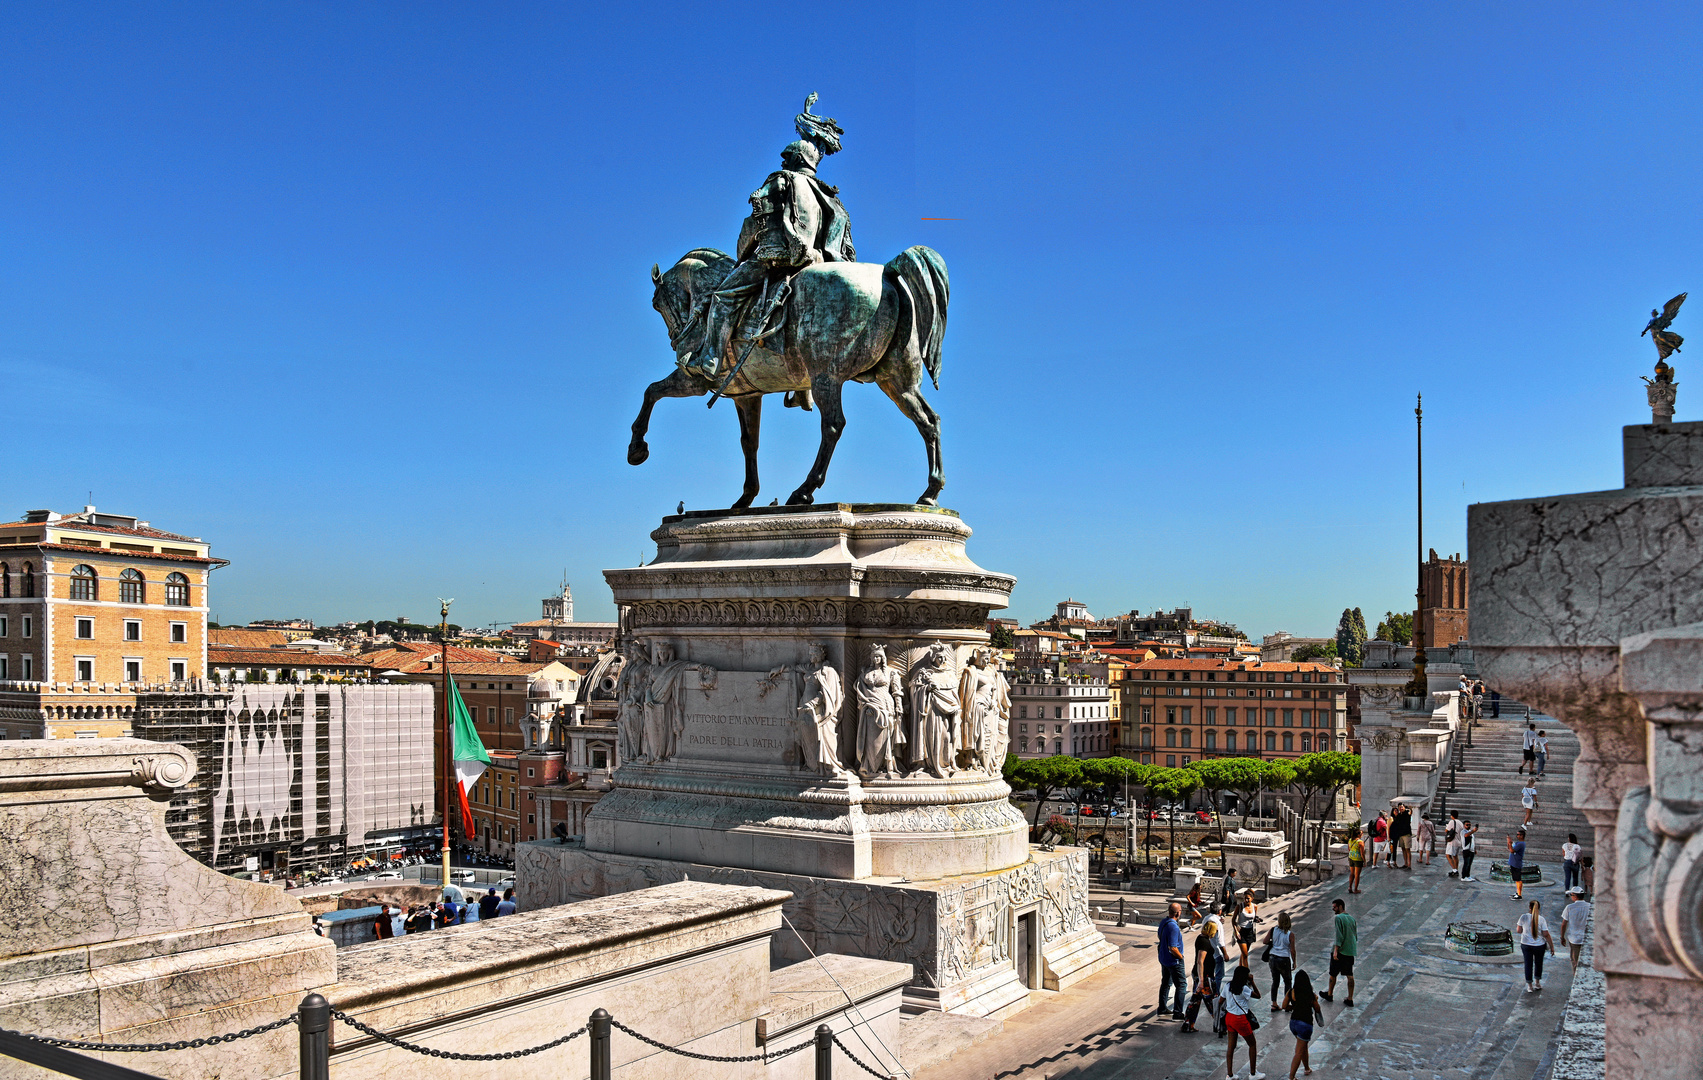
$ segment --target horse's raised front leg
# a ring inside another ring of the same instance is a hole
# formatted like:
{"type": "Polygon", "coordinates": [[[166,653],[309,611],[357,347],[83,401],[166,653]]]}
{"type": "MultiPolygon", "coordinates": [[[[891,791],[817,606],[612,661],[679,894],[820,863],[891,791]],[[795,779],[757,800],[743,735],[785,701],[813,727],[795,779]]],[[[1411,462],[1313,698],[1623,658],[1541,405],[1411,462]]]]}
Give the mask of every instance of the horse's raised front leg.
{"type": "Polygon", "coordinates": [[[706,384],[701,380],[677,368],[670,376],[652,383],[646,390],[641,409],[632,426],[632,438],[629,446],[628,457],[629,464],[637,466],[647,460],[649,452],[645,439],[652,410],[657,401],[663,398],[700,396],[707,392],[706,384]]]}
{"type": "Polygon", "coordinates": [[[916,500],[919,505],[937,505],[938,497],[944,485],[940,440],[940,422],[938,416],[923,396],[920,389],[920,380],[913,380],[908,387],[900,386],[892,378],[882,377],[877,380],[882,389],[916,426],[925,444],[928,464],[928,485],[923,494],[916,500]]]}
{"type": "Polygon", "coordinates": [[[821,416],[821,442],[815,462],[805,481],[787,500],[788,505],[812,504],[814,492],[824,484],[836,444],[845,426],[841,397],[843,383],[826,376],[817,376],[812,382],[812,392],[821,416]]]}
{"type": "Polygon", "coordinates": [[[740,443],[745,459],[745,480],[741,497],[733,504],[732,509],[744,509],[751,505],[759,490],[757,463],[762,405],[762,394],[750,394],[733,398],[740,422],[740,443]]]}

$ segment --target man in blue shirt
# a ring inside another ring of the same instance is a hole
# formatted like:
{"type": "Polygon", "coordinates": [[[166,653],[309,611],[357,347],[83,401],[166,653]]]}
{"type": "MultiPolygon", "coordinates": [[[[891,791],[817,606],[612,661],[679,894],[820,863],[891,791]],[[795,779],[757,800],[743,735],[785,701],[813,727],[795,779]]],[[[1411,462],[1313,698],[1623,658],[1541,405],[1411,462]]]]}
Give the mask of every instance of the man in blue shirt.
{"type": "Polygon", "coordinates": [[[1515,900],[1522,899],[1523,885],[1522,871],[1523,867],[1523,858],[1526,847],[1526,830],[1523,826],[1518,829],[1516,836],[1508,837],[1508,847],[1509,855],[1507,865],[1513,880],[1514,892],[1509,898],[1515,900]]]}
{"type": "Polygon", "coordinates": [[[1182,932],[1178,921],[1181,914],[1181,904],[1173,901],[1170,905],[1168,915],[1158,925],[1158,944],[1162,974],[1158,1008],[1158,1014],[1162,1016],[1166,1012],[1167,997],[1171,987],[1175,986],[1174,1007],[1171,1014],[1173,1019],[1184,1020],[1185,986],[1185,963],[1182,932]]]}

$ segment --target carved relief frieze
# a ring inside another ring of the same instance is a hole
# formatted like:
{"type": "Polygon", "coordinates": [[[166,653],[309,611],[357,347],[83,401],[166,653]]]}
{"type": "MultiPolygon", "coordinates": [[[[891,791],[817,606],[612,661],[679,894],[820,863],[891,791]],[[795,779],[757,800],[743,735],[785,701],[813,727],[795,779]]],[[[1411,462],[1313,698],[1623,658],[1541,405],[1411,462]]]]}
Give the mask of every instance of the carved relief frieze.
{"type": "Polygon", "coordinates": [[[990,607],[986,604],[944,601],[883,601],[788,599],[749,599],[741,600],[652,600],[635,603],[628,610],[633,630],[655,627],[681,628],[700,627],[806,627],[841,626],[852,628],[983,629],[990,607]]]}

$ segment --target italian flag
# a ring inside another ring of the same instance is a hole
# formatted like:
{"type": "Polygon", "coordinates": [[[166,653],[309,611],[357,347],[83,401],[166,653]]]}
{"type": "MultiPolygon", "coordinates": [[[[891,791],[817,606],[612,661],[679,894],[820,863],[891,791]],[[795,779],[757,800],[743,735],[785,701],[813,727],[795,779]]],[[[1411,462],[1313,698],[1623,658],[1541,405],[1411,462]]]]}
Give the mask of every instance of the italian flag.
{"type": "Polygon", "coordinates": [[[467,792],[480,778],[490,763],[490,758],[476,730],[474,723],[454,681],[452,676],[449,680],[449,709],[451,728],[452,756],[457,779],[457,792],[462,818],[464,835],[470,839],[474,836],[474,826],[468,801],[467,792]]]}

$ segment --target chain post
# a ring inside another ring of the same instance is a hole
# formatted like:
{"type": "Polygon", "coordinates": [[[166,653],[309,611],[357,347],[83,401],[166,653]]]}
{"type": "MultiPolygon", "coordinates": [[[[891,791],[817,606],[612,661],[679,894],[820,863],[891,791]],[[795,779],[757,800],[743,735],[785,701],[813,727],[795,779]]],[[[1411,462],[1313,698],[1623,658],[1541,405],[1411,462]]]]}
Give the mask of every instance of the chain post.
{"type": "Polygon", "coordinates": [[[1120,896],[1119,901],[1119,911],[1117,927],[1126,927],[1126,899],[1120,896]]]}
{"type": "Polygon", "coordinates": [[[834,1038],[832,1028],[826,1024],[821,1024],[815,1031],[815,1065],[814,1080],[832,1080],[832,1055],[834,1038]]]}
{"type": "Polygon", "coordinates": [[[610,1080],[612,1067],[611,1048],[612,1015],[605,1009],[599,1008],[590,1015],[591,1048],[590,1052],[591,1080],[610,1080]]]}
{"type": "Polygon", "coordinates": [[[317,993],[310,993],[298,1004],[297,1023],[299,1035],[299,1080],[329,1080],[329,1033],[331,1018],[331,1007],[327,999],[317,993]]]}

